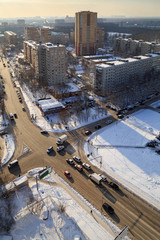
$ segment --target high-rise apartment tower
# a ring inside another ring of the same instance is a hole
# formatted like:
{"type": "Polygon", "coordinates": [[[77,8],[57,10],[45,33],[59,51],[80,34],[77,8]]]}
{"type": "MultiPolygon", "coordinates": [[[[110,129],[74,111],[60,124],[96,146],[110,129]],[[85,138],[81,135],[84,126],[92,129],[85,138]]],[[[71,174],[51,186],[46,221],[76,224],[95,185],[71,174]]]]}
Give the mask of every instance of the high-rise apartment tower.
{"type": "Polygon", "coordinates": [[[96,40],[97,22],[97,13],[88,11],[84,11],[80,12],[77,12],[75,16],[75,51],[77,56],[89,55],[93,55],[96,54],[96,40]]]}

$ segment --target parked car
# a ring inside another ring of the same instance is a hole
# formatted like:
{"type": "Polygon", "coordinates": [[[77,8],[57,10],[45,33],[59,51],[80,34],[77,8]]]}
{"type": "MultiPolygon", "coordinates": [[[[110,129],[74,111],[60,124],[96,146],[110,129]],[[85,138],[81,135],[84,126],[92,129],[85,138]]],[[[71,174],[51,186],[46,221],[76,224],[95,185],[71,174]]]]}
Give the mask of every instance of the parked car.
{"type": "Polygon", "coordinates": [[[59,146],[57,148],[57,152],[62,151],[64,149],[64,145],[59,146]]]}
{"type": "Polygon", "coordinates": [[[118,185],[112,182],[109,182],[109,186],[114,189],[116,190],[120,190],[119,189],[118,185]]]}
{"type": "Polygon", "coordinates": [[[107,124],[111,124],[113,121],[114,120],[108,119],[106,122],[107,124]]]}
{"type": "Polygon", "coordinates": [[[70,164],[70,165],[74,165],[74,163],[72,159],[66,159],[66,162],[70,164]]]}
{"type": "Polygon", "coordinates": [[[109,204],[105,203],[103,203],[102,207],[103,207],[105,211],[111,214],[114,214],[114,210],[109,204]]]}
{"type": "Polygon", "coordinates": [[[73,156],[73,160],[74,160],[79,163],[81,162],[81,159],[79,157],[75,156],[73,156]]]}
{"type": "Polygon", "coordinates": [[[26,111],[24,107],[25,106],[22,106],[22,110],[25,111],[26,111]]]}
{"type": "Polygon", "coordinates": [[[17,120],[17,115],[18,114],[14,113],[14,116],[17,120]]]}
{"type": "Polygon", "coordinates": [[[75,164],[75,168],[79,171],[81,171],[79,172],[83,171],[83,167],[81,165],[75,164]]]}
{"type": "Polygon", "coordinates": [[[88,131],[85,131],[85,135],[87,135],[87,136],[91,134],[92,132],[90,130],[86,130],[88,131]]]}
{"type": "Polygon", "coordinates": [[[120,114],[117,115],[119,119],[123,119],[124,117],[124,115],[120,114]]]}
{"type": "Polygon", "coordinates": [[[47,149],[47,153],[50,154],[53,150],[53,146],[51,146],[47,149]]]}
{"type": "Polygon", "coordinates": [[[83,163],[82,165],[85,169],[90,170],[91,170],[91,166],[87,163],[83,163]]]}
{"type": "Polygon", "coordinates": [[[64,174],[67,178],[71,179],[72,177],[70,173],[71,172],[65,171],[64,174]]]}
{"type": "Polygon", "coordinates": [[[43,131],[42,129],[41,134],[48,134],[48,132],[44,130],[43,131]]]}
{"type": "Polygon", "coordinates": [[[100,174],[98,174],[102,179],[105,183],[107,180],[107,179],[104,175],[100,174]]]}
{"type": "Polygon", "coordinates": [[[97,125],[96,124],[95,129],[100,129],[101,127],[101,125],[97,125]]]}

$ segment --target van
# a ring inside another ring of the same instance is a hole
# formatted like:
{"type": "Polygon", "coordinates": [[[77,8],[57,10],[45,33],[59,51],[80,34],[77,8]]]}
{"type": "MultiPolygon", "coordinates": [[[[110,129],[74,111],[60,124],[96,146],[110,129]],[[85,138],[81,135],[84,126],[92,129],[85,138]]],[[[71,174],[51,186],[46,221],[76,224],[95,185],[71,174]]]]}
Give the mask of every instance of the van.
{"type": "Polygon", "coordinates": [[[18,160],[17,159],[13,161],[8,164],[8,167],[9,169],[18,165],[18,160]]]}
{"type": "Polygon", "coordinates": [[[10,120],[14,120],[13,114],[11,113],[9,114],[10,120]]]}

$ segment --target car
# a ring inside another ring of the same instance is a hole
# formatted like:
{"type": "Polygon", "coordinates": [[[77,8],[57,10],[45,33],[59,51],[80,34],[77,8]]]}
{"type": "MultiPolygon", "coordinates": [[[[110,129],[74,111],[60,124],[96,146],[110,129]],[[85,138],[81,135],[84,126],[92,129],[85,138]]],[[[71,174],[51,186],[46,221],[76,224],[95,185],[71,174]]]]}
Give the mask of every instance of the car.
{"type": "Polygon", "coordinates": [[[101,125],[97,125],[96,124],[95,129],[100,129],[101,127],[101,125]]]}
{"type": "Polygon", "coordinates": [[[119,189],[118,185],[112,182],[109,182],[109,186],[114,189],[116,190],[120,190],[119,189]]]}
{"type": "Polygon", "coordinates": [[[53,150],[53,146],[51,146],[47,149],[47,153],[50,154],[53,150]]]}
{"type": "Polygon", "coordinates": [[[157,149],[155,152],[158,154],[160,154],[160,149],[157,149]]]}
{"type": "Polygon", "coordinates": [[[49,133],[45,130],[43,130],[42,129],[41,134],[47,134],[49,133]]]}
{"type": "Polygon", "coordinates": [[[73,160],[74,160],[79,163],[81,162],[81,159],[79,157],[75,156],[73,156],[73,160]]]}
{"type": "Polygon", "coordinates": [[[90,170],[91,170],[91,166],[87,163],[83,163],[82,165],[85,169],[90,170]]]}
{"type": "Polygon", "coordinates": [[[22,99],[20,97],[19,102],[22,103],[22,99]]]}
{"type": "Polygon", "coordinates": [[[77,164],[74,165],[77,170],[81,172],[82,170],[83,172],[83,167],[81,165],[77,164]]]}
{"type": "Polygon", "coordinates": [[[59,146],[57,148],[57,152],[62,151],[64,149],[64,145],[59,146]]]}
{"type": "Polygon", "coordinates": [[[71,179],[72,177],[70,173],[71,172],[65,171],[64,174],[67,178],[71,179]]]}
{"type": "Polygon", "coordinates": [[[86,130],[88,131],[85,131],[85,135],[87,135],[87,136],[91,134],[92,132],[90,130],[86,130]]]}
{"type": "Polygon", "coordinates": [[[72,159],[66,159],[66,162],[70,164],[70,165],[74,165],[74,163],[72,159]]]}
{"type": "Polygon", "coordinates": [[[105,183],[107,180],[107,179],[104,175],[100,174],[98,174],[102,179],[105,183]]]}
{"type": "Polygon", "coordinates": [[[22,110],[25,111],[26,111],[23,105],[22,110]]]}
{"type": "Polygon", "coordinates": [[[14,112],[14,117],[17,118],[17,114],[15,113],[14,112]]]}
{"type": "Polygon", "coordinates": [[[120,114],[117,115],[119,119],[123,119],[124,117],[124,115],[120,114]]]}
{"type": "Polygon", "coordinates": [[[111,124],[113,121],[114,120],[108,119],[106,122],[107,124],[111,124]]]}
{"type": "Polygon", "coordinates": [[[111,214],[114,214],[114,210],[109,204],[105,203],[103,203],[102,207],[103,207],[105,211],[111,214]]]}

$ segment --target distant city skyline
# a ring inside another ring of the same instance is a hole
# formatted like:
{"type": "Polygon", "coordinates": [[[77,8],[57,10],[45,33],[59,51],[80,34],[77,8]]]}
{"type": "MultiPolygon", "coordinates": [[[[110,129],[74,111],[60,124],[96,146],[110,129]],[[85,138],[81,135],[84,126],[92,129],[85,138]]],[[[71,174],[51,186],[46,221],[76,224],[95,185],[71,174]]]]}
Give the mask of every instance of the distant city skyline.
{"type": "Polygon", "coordinates": [[[78,3],[74,0],[58,0],[60,1],[54,0],[0,0],[0,18],[30,17],[39,16],[50,16],[63,17],[67,15],[71,16],[75,16],[75,12],[84,11],[90,11],[97,12],[99,17],[123,16],[128,17],[160,17],[160,0],[98,0],[100,1],[94,0],[80,0],[78,3]]]}

